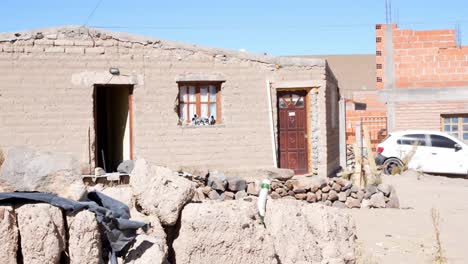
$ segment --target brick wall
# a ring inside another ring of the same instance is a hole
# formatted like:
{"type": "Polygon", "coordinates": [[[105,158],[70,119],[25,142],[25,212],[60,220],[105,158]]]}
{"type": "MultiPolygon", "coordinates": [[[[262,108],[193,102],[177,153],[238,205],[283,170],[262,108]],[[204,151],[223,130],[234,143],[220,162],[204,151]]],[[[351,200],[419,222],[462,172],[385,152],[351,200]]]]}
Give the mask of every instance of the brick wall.
{"type": "Polygon", "coordinates": [[[382,83],[377,83],[377,88],[383,88],[385,81],[384,73],[385,65],[385,44],[388,40],[385,39],[385,27],[392,27],[392,33],[395,83],[395,88],[445,87],[468,86],[468,46],[456,47],[456,31],[451,29],[443,30],[427,30],[419,31],[407,29],[401,29],[394,25],[377,25],[376,30],[376,51],[381,52],[381,56],[377,56],[376,64],[382,64],[382,69],[377,69],[377,77],[382,79],[382,83]]]}
{"type": "MultiPolygon", "coordinates": [[[[245,53],[203,48],[152,39],[130,36],[123,34],[75,28],[42,32],[40,40],[36,33],[23,33],[17,38],[0,34],[0,145],[7,147],[17,145],[26,145],[47,150],[75,153],[85,165],[94,158],[93,84],[134,84],[134,122],[133,127],[134,157],[143,157],[156,163],[174,168],[181,166],[203,166],[220,169],[264,168],[273,166],[271,143],[267,89],[265,81],[312,80],[326,80],[325,65],[322,60],[289,59],[250,55],[245,53]],[[188,73],[214,74],[223,76],[226,81],[222,86],[222,124],[210,127],[182,127],[178,125],[178,116],[174,109],[178,91],[176,80],[179,76],[188,73]],[[108,72],[109,67],[120,68],[121,75],[113,78],[108,72]]],[[[327,156],[327,145],[321,145],[319,161],[322,176],[332,169],[326,166],[337,163],[338,155],[327,156]]],[[[327,144],[338,145],[338,139],[324,140],[327,144]]],[[[314,128],[326,135],[325,126],[314,128]]]]}

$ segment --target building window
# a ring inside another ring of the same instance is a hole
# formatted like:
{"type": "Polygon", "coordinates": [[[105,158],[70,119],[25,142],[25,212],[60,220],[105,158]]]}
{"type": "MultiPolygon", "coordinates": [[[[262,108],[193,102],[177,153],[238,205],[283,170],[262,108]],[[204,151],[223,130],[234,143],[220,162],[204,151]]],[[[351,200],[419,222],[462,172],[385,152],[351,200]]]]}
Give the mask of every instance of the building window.
{"type": "Polygon", "coordinates": [[[179,100],[178,104],[179,118],[179,124],[184,125],[192,125],[196,126],[209,125],[213,125],[220,122],[221,118],[220,100],[221,96],[220,83],[179,83],[179,100]]]}
{"type": "Polygon", "coordinates": [[[376,56],[382,56],[382,51],[378,50],[376,52],[376,56]]]}
{"type": "Polygon", "coordinates": [[[381,24],[377,24],[376,27],[377,30],[381,29],[381,24]]]}
{"type": "Polygon", "coordinates": [[[382,64],[376,64],[376,69],[382,69],[382,64]]]}
{"type": "Polygon", "coordinates": [[[354,110],[366,110],[367,106],[367,104],[365,103],[355,103],[354,106],[354,110]]]}
{"type": "Polygon", "coordinates": [[[452,135],[453,136],[465,141],[468,141],[468,114],[464,114],[466,115],[446,115],[442,116],[442,131],[452,135]]]}
{"type": "Polygon", "coordinates": [[[378,77],[377,76],[376,81],[381,83],[382,82],[382,78],[381,77],[378,77]]]}
{"type": "Polygon", "coordinates": [[[381,43],[382,42],[382,38],[380,37],[376,37],[376,41],[377,43],[381,43]]]}

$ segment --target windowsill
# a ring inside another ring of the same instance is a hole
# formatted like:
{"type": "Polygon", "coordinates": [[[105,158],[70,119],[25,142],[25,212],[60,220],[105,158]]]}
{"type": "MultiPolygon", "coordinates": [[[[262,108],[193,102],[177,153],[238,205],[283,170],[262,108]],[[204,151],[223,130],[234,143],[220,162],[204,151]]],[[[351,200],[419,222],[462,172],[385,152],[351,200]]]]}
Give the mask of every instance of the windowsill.
{"type": "Polygon", "coordinates": [[[201,129],[218,128],[224,128],[225,126],[225,124],[214,124],[216,125],[212,125],[204,126],[205,125],[200,126],[184,125],[178,125],[179,128],[184,129],[201,129]]]}

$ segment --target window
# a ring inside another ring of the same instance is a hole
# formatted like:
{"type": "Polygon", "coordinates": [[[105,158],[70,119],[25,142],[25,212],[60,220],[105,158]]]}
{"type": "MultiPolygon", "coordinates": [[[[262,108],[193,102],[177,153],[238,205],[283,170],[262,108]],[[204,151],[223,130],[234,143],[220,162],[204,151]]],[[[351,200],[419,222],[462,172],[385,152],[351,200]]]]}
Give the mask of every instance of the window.
{"type": "Polygon", "coordinates": [[[426,136],[423,134],[407,134],[409,135],[405,135],[400,139],[398,139],[397,144],[404,145],[412,145],[423,146],[427,146],[426,141],[426,136]]]}
{"type": "Polygon", "coordinates": [[[447,115],[442,117],[442,131],[452,135],[453,136],[465,141],[468,141],[468,115],[447,115]]]}
{"type": "Polygon", "coordinates": [[[376,80],[378,82],[382,82],[382,78],[381,77],[377,77],[376,80]]]}
{"type": "Polygon", "coordinates": [[[381,37],[377,37],[376,40],[377,43],[381,43],[382,42],[382,38],[381,37]]]}
{"type": "Polygon", "coordinates": [[[382,69],[382,64],[376,64],[376,69],[382,69]]]}
{"type": "Polygon", "coordinates": [[[221,94],[220,87],[220,83],[179,83],[179,108],[178,106],[180,124],[187,124],[200,126],[203,125],[213,125],[220,122],[221,118],[220,105],[220,100],[221,94]]]}
{"type": "Polygon", "coordinates": [[[431,141],[433,147],[448,148],[455,148],[456,142],[448,138],[442,136],[436,135],[430,135],[431,141]]]}
{"type": "Polygon", "coordinates": [[[367,104],[363,103],[355,103],[354,107],[356,111],[357,110],[366,110],[367,106],[367,104]]]}
{"type": "Polygon", "coordinates": [[[376,56],[382,56],[382,51],[378,50],[376,52],[376,56]]]}

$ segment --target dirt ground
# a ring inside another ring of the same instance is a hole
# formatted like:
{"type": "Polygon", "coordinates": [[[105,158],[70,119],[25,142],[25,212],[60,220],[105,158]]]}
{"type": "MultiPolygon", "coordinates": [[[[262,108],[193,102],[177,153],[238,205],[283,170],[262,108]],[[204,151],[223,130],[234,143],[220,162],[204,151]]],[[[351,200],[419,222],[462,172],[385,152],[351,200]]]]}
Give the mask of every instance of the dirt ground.
{"type": "Polygon", "coordinates": [[[440,228],[441,244],[446,263],[468,263],[468,179],[452,178],[442,176],[426,175],[418,176],[416,172],[401,176],[384,176],[383,181],[396,187],[402,209],[358,209],[349,210],[355,218],[362,257],[360,263],[435,263],[436,247],[435,231],[431,214],[432,207],[440,212],[440,228]]]}

